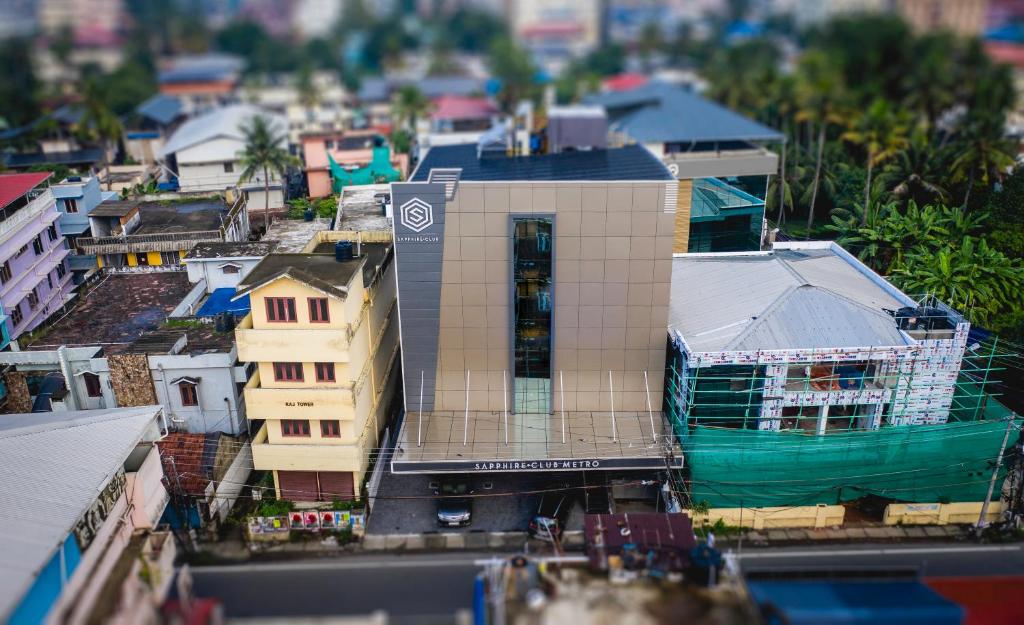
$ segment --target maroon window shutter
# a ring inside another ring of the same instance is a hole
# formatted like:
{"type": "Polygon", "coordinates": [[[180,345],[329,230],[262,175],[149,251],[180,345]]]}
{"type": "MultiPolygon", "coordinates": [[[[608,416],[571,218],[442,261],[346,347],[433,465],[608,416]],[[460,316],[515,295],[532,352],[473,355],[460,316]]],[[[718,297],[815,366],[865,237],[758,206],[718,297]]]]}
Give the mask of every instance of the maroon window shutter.
{"type": "Polygon", "coordinates": [[[278,477],[281,494],[281,498],[291,501],[307,502],[318,500],[318,486],[317,473],[308,471],[278,471],[278,477]]]}
{"type": "Polygon", "coordinates": [[[354,481],[352,472],[319,472],[319,479],[321,500],[326,501],[331,501],[336,498],[346,501],[354,499],[354,481]]]}

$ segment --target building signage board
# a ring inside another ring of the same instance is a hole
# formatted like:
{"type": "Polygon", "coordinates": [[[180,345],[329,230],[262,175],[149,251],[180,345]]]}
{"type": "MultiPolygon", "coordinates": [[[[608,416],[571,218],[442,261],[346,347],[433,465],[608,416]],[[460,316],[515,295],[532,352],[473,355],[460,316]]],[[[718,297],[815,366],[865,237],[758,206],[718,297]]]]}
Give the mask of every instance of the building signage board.
{"type": "Polygon", "coordinates": [[[118,501],[125,491],[126,477],[123,469],[120,469],[111,479],[103,490],[90,507],[82,516],[76,524],[73,531],[80,550],[84,553],[101,529],[103,524],[118,501]]]}
{"type": "Polygon", "coordinates": [[[440,322],[440,302],[446,198],[444,183],[408,183],[391,183],[392,202],[396,209],[396,217],[393,221],[400,332],[405,390],[406,410],[420,409],[419,398],[423,398],[422,410],[433,410],[436,381],[436,368],[440,322]]]}
{"type": "MultiPolygon", "coordinates": [[[[431,461],[398,460],[392,461],[392,472],[397,473],[420,473],[443,472],[470,473],[558,472],[567,471],[646,469],[666,468],[666,461],[664,457],[652,456],[650,457],[618,458],[590,458],[519,460],[465,460],[431,461]]],[[[683,461],[681,456],[674,456],[670,462],[670,466],[682,469],[683,461]]]]}

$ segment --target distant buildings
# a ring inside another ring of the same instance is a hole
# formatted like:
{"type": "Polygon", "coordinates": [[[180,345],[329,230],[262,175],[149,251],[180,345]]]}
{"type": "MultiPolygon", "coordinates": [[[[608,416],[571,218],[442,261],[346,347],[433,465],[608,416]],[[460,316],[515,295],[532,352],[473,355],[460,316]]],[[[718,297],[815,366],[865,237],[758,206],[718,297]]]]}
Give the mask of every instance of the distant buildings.
{"type": "Polygon", "coordinates": [[[918,32],[932,32],[940,30],[948,30],[962,36],[975,37],[982,35],[986,30],[990,0],[958,0],[954,1],[944,0],[895,0],[895,6],[900,15],[918,32]]]}
{"type": "MultiPolygon", "coordinates": [[[[309,133],[301,135],[301,143],[309,194],[310,198],[321,198],[332,194],[332,183],[331,158],[337,166],[349,171],[365,167],[375,159],[375,150],[382,148],[390,154],[386,145],[386,138],[373,131],[351,131],[335,133],[309,133]]],[[[384,158],[383,161],[389,161],[388,166],[404,175],[408,169],[408,154],[396,154],[391,158],[384,158]]]]}
{"type": "Polygon", "coordinates": [[[268,207],[274,209],[284,206],[283,183],[274,172],[268,172],[270,196],[264,197],[263,171],[252,179],[240,184],[239,179],[244,169],[240,156],[245,147],[243,130],[256,116],[264,117],[275,133],[282,136],[281,148],[287,148],[287,121],[282,117],[249,105],[237,104],[215,109],[188,120],[169,137],[160,153],[160,159],[172,174],[181,192],[221,192],[239,186],[248,197],[252,210],[268,207]]]}
{"type": "Polygon", "coordinates": [[[179,56],[172,59],[161,70],[158,75],[159,89],[160,94],[179,98],[188,114],[197,114],[212,107],[226,105],[238,99],[236,92],[245,63],[243,59],[231,55],[214,53],[192,56],[179,56]]]}
{"type": "Polygon", "coordinates": [[[109,46],[119,42],[124,15],[124,5],[122,0],[38,0],[38,24],[42,31],[49,36],[54,36],[64,28],[70,28],[75,44],[79,46],[109,46]]]}
{"type": "Polygon", "coordinates": [[[445,95],[434,100],[433,105],[428,118],[419,120],[416,137],[417,147],[419,158],[423,158],[430,148],[437,146],[476,143],[486,131],[499,123],[500,111],[488,98],[445,95]]]}
{"type": "Polygon", "coordinates": [[[140,163],[151,165],[157,162],[164,144],[174,129],[184,121],[186,115],[181,99],[173,95],[156,94],[139,105],[126,124],[124,141],[127,154],[140,163]]]}
{"type": "Polygon", "coordinates": [[[560,68],[573,58],[579,57],[595,49],[600,42],[603,18],[602,11],[604,3],[597,0],[519,0],[508,4],[508,18],[513,35],[545,66],[554,69],[560,68]]]}
{"type": "Polygon", "coordinates": [[[984,33],[987,23],[990,0],[775,0],[774,5],[775,10],[790,12],[800,25],[808,25],[824,21],[838,15],[862,12],[893,12],[901,16],[918,32],[932,32],[938,30],[948,30],[963,36],[978,36],[984,33]]]}
{"type": "Polygon", "coordinates": [[[303,133],[321,133],[340,132],[351,127],[354,118],[349,93],[336,73],[323,71],[310,73],[309,84],[303,87],[298,83],[298,78],[294,73],[262,76],[247,82],[243,89],[243,99],[250,104],[281,115],[287,119],[290,145],[298,145],[303,133]]]}
{"type": "Polygon", "coordinates": [[[159,451],[154,443],[166,431],[160,407],[147,406],[116,410],[38,414],[0,415],[0,464],[3,468],[2,496],[17,513],[5,521],[7,531],[0,540],[0,564],[6,573],[0,596],[0,619],[13,625],[32,625],[49,622],[76,624],[107,622],[132,623],[155,622],[160,604],[167,598],[174,575],[175,541],[168,532],[156,529],[169,500],[159,451]]]}
{"type": "Polygon", "coordinates": [[[47,185],[51,173],[0,174],[0,302],[6,316],[7,336],[12,340],[36,328],[73,298],[70,272],[67,261],[70,252],[61,233],[55,196],[47,185]]]}

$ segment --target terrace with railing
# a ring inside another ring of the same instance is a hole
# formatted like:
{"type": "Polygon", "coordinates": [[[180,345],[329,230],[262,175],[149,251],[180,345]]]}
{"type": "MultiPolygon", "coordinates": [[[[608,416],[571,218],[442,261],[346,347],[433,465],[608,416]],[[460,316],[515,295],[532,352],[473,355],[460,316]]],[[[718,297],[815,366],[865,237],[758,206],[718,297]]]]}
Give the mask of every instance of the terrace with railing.
{"type": "Polygon", "coordinates": [[[168,207],[160,206],[161,211],[174,210],[176,214],[157,227],[164,232],[145,232],[154,228],[147,224],[146,213],[142,212],[142,219],[136,234],[123,234],[95,237],[79,237],[75,242],[81,252],[88,254],[112,254],[132,252],[171,252],[191,247],[188,243],[243,240],[248,233],[248,220],[244,197],[240,195],[226,213],[219,215],[220,226],[216,228],[202,227],[192,230],[188,229],[190,225],[197,222],[195,215],[201,211],[184,209],[184,206],[168,207]]]}

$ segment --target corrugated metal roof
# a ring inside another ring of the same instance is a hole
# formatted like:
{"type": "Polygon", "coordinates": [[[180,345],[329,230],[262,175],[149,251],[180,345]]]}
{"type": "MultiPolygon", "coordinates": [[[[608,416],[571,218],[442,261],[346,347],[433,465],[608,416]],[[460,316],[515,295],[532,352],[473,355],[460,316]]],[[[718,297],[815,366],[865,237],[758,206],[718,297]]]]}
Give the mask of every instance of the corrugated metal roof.
{"type": "Polygon", "coordinates": [[[691,349],[698,352],[896,345],[906,344],[893,320],[883,309],[894,310],[906,305],[830,249],[786,250],[767,253],[680,256],[673,263],[669,328],[682,334],[691,349]]]}
{"type": "Polygon", "coordinates": [[[433,147],[417,168],[411,181],[426,182],[432,169],[461,168],[461,181],[615,181],[674,180],[665,165],[642,146],[632,145],[620,148],[515,157],[499,156],[483,158],[478,157],[476,143],[433,147]]]}
{"type": "Polygon", "coordinates": [[[174,59],[172,66],[159,72],[158,79],[161,84],[211,81],[234,80],[245,67],[245,60],[234,55],[219,53],[206,53],[197,55],[181,56],[174,59]]]}
{"type": "Polygon", "coordinates": [[[0,586],[0,616],[9,615],[80,518],[123,464],[134,448],[154,427],[159,406],[134,408],[11,415],[0,416],[0,501],[5,502],[0,511],[0,572],[5,580],[0,586]]]}
{"type": "Polygon", "coordinates": [[[50,172],[32,172],[30,173],[6,174],[0,175],[0,208],[4,208],[36,187],[48,179],[53,174],[50,172]]]}
{"type": "Polygon", "coordinates": [[[905,343],[892,317],[878,310],[869,309],[824,288],[808,285],[802,285],[788,290],[763,314],[753,321],[725,347],[731,351],[750,351],[801,348],[874,347],[900,345],[905,343]]]}
{"type": "MultiPolygon", "coordinates": [[[[228,138],[243,141],[242,127],[254,117],[261,116],[269,118],[271,127],[280,134],[287,129],[287,123],[282,116],[248,104],[238,104],[212,110],[205,114],[189,120],[182,125],[170,136],[160,154],[164,157],[217,137],[228,138]]],[[[211,155],[211,157],[234,159],[237,155],[233,152],[224,154],[211,155]]]]}
{"type": "Polygon", "coordinates": [[[163,125],[169,124],[179,116],[183,114],[183,107],[181,102],[177,97],[164,94],[157,94],[148,99],[136,107],[136,112],[140,115],[163,125]]]}
{"type": "Polygon", "coordinates": [[[642,143],[681,142],[774,141],[780,141],[783,137],[781,133],[682,88],[659,81],[654,81],[632,90],[591,95],[584,99],[584,103],[604,106],[612,120],[612,129],[626,133],[634,140],[642,143]]]}

